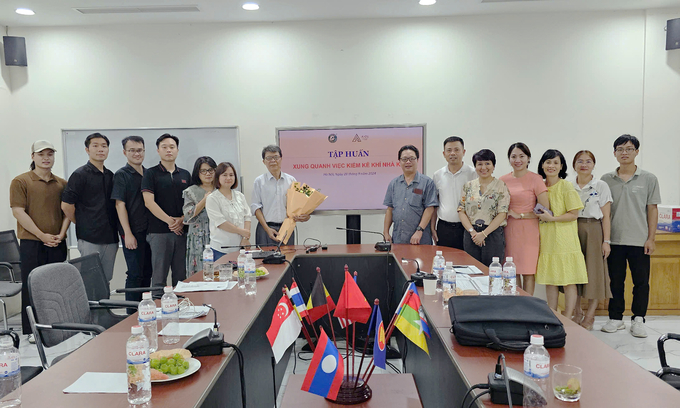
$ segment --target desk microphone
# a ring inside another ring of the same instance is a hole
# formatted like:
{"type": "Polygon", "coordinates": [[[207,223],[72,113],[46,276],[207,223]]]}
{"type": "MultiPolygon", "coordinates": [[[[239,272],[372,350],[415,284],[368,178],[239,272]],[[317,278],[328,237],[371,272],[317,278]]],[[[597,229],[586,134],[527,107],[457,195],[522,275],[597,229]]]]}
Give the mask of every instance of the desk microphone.
{"type": "Polygon", "coordinates": [[[384,241],[375,243],[375,250],[383,252],[389,252],[391,249],[391,243],[387,241],[383,233],[373,231],[354,229],[352,228],[336,227],[336,229],[341,230],[352,231],[356,232],[371,233],[381,235],[384,241]]]}
{"type": "Polygon", "coordinates": [[[263,264],[281,264],[285,262],[285,255],[281,254],[280,249],[281,246],[286,237],[287,233],[287,231],[286,231],[276,247],[275,254],[270,255],[264,258],[263,260],[263,264]]]}
{"type": "Polygon", "coordinates": [[[408,261],[412,261],[416,263],[417,267],[417,271],[411,275],[411,281],[412,279],[416,286],[423,287],[423,279],[435,279],[436,277],[434,274],[430,273],[421,272],[419,263],[417,259],[403,258],[402,256],[401,261],[406,264],[408,261]]]}
{"type": "Polygon", "coordinates": [[[183,348],[189,350],[194,357],[199,356],[221,355],[223,350],[224,340],[223,333],[218,332],[217,314],[215,308],[207,304],[202,305],[214,311],[215,322],[213,328],[204,329],[193,336],[184,344],[183,348]]]}

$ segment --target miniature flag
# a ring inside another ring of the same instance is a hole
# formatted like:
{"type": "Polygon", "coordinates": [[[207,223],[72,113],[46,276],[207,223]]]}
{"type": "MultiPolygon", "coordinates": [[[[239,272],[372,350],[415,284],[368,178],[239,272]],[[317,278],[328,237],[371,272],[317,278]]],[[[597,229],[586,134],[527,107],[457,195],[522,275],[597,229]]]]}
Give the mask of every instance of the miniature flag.
{"type": "Polygon", "coordinates": [[[345,271],[345,281],[338,299],[337,307],[334,312],[334,316],[354,322],[367,323],[371,315],[372,309],[357,284],[348,271],[345,271]]]}
{"type": "Polygon", "coordinates": [[[286,295],[283,294],[275,310],[270,327],[266,334],[269,340],[277,364],[278,363],[288,347],[296,340],[300,333],[301,329],[301,325],[300,321],[293,312],[294,309],[286,295]]]}
{"type": "Polygon", "coordinates": [[[308,315],[307,309],[304,303],[304,301],[297,285],[294,280],[288,293],[289,297],[294,305],[299,318],[301,320],[308,315]]]}
{"type": "Polygon", "coordinates": [[[375,366],[386,369],[386,346],[385,331],[381,314],[379,306],[375,304],[374,308],[375,318],[375,334],[373,354],[374,358],[374,362],[375,366]]]}
{"type": "Polygon", "coordinates": [[[422,307],[418,293],[415,286],[412,282],[398,308],[398,315],[395,322],[395,326],[412,342],[429,354],[426,338],[430,337],[429,327],[422,311],[422,307]],[[408,297],[409,292],[412,294],[408,297]]]}
{"type": "Polygon", "coordinates": [[[327,290],[324,284],[320,273],[318,273],[306,307],[310,317],[313,322],[321,318],[335,308],[335,304],[327,290]]]}
{"type": "Polygon", "coordinates": [[[321,334],[301,389],[308,392],[325,397],[331,400],[335,400],[342,384],[344,373],[344,364],[343,359],[335,346],[329,339],[322,327],[321,334]]]}

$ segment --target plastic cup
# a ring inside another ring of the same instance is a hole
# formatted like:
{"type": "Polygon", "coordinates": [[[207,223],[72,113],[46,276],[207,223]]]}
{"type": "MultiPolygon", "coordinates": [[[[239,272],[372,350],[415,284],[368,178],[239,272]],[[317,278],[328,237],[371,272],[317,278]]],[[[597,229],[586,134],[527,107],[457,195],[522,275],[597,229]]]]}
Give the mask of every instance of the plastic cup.
{"type": "Polygon", "coordinates": [[[425,277],[423,280],[424,294],[427,295],[431,296],[436,294],[436,289],[437,281],[436,277],[432,277],[432,278],[425,277]]]}
{"type": "Polygon", "coordinates": [[[568,402],[574,402],[579,400],[582,390],[582,369],[575,366],[564,364],[558,364],[553,366],[552,381],[552,386],[555,397],[560,400],[568,402]]]}
{"type": "Polygon", "coordinates": [[[219,267],[219,273],[218,278],[220,282],[223,282],[230,281],[232,276],[233,269],[232,264],[228,263],[224,264],[220,264],[219,267]]]}

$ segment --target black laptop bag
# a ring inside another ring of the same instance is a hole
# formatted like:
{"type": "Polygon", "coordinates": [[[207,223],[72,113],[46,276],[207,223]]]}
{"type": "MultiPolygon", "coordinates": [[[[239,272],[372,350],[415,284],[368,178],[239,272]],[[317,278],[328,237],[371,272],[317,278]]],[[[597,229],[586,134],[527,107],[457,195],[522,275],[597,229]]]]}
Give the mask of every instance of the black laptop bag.
{"type": "Polygon", "coordinates": [[[535,333],[544,336],[544,346],[550,348],[564,347],[566,340],[566,333],[562,324],[544,300],[528,296],[454,296],[449,299],[449,312],[452,324],[451,331],[455,336],[458,343],[467,346],[483,346],[498,350],[509,350],[522,351],[529,346],[530,336],[535,333]]]}

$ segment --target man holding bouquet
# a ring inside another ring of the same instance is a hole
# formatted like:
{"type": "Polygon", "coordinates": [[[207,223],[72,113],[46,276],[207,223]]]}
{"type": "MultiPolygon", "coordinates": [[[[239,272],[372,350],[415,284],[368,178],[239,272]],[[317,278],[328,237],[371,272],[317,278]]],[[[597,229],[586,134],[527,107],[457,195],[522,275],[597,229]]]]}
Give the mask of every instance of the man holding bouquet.
{"type": "MultiPolygon", "coordinates": [[[[254,182],[251,203],[251,209],[258,221],[255,239],[256,244],[262,246],[278,244],[278,232],[283,222],[286,218],[286,194],[289,188],[296,180],[293,176],[281,171],[282,151],[277,145],[269,145],[262,149],[263,162],[268,171],[256,178],[254,182]]],[[[295,222],[304,222],[310,219],[309,215],[294,216],[295,222]]],[[[294,233],[289,237],[285,237],[287,242],[294,242],[294,233]]]]}

